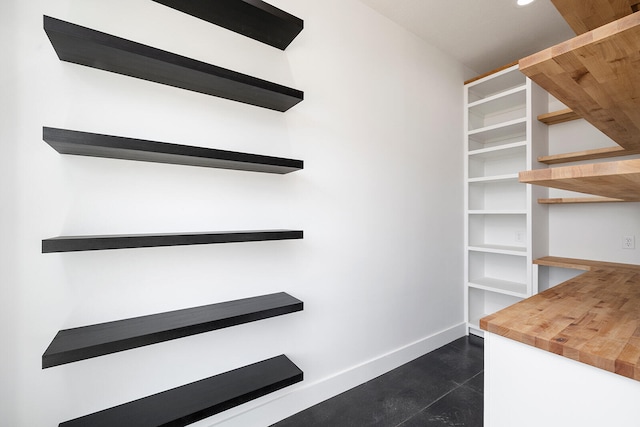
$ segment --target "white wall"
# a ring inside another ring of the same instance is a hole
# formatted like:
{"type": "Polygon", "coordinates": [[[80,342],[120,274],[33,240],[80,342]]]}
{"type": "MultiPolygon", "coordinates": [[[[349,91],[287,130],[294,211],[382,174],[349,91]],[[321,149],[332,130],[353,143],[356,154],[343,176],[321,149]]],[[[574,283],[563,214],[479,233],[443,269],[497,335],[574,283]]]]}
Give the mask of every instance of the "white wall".
{"type": "Polygon", "coordinates": [[[5,54],[0,79],[1,192],[0,243],[2,352],[0,396],[1,424],[32,427],[47,426],[284,353],[305,372],[305,382],[196,424],[266,425],[370,378],[463,334],[462,252],[462,66],[355,0],[270,1],[305,20],[305,29],[285,53],[147,0],[39,0],[2,2],[0,13],[0,49],[5,54]],[[59,61],[41,26],[44,14],[304,90],[306,100],[284,114],[59,61]],[[305,301],[303,312],[43,370],[40,357],[59,329],[270,293],[284,290],[305,301]],[[48,126],[302,159],[306,169],[286,176],[60,155],[41,140],[42,126],[48,126]],[[304,229],[305,240],[57,254],[40,254],[41,239],[63,235],[257,229],[304,229]]]}
{"type": "Polygon", "coordinates": [[[611,426],[638,426],[637,404],[640,393],[640,382],[599,368],[492,333],[486,333],[484,345],[485,354],[484,423],[485,427],[532,427],[547,426],[551,427],[568,426],[594,427],[611,426]]]}

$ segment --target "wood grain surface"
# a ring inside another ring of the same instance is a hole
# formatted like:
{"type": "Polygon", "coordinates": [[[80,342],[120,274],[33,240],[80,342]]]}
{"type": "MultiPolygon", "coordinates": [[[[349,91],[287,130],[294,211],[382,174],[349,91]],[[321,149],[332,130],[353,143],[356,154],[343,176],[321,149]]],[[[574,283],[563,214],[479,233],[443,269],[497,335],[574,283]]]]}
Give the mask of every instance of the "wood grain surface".
{"type": "Polygon", "coordinates": [[[560,167],[519,172],[519,182],[527,183],[549,187],[629,201],[640,201],[640,159],[634,159],[620,161],[560,167]]]}
{"type": "Polygon", "coordinates": [[[588,203],[604,203],[625,202],[624,200],[604,197],[584,197],[568,198],[562,197],[564,198],[540,198],[537,200],[539,204],[565,204],[588,203]]]}
{"type": "Polygon", "coordinates": [[[640,154],[640,149],[634,150],[626,150],[618,146],[613,147],[608,147],[596,149],[585,150],[574,152],[537,157],[539,162],[547,164],[555,164],[573,162],[587,160],[591,160],[615,157],[619,157],[640,154]]]}
{"type": "Polygon", "coordinates": [[[552,125],[574,120],[582,118],[576,114],[572,109],[569,108],[561,110],[547,113],[536,116],[539,121],[548,125],[552,125]]]}
{"type": "Polygon", "coordinates": [[[630,14],[637,10],[639,0],[551,0],[554,5],[576,34],[581,34],[592,30],[621,18],[630,14]]]}
{"type": "MultiPolygon", "coordinates": [[[[484,330],[636,380],[640,380],[640,265],[620,264],[565,258],[557,258],[556,266],[582,269],[588,272],[479,320],[480,327],[484,330]]],[[[553,265],[555,257],[546,257],[537,263],[541,265],[553,265]]]]}
{"type": "Polygon", "coordinates": [[[640,149],[640,76],[640,14],[635,13],[520,60],[519,69],[531,79],[608,136],[625,149],[640,149]]]}

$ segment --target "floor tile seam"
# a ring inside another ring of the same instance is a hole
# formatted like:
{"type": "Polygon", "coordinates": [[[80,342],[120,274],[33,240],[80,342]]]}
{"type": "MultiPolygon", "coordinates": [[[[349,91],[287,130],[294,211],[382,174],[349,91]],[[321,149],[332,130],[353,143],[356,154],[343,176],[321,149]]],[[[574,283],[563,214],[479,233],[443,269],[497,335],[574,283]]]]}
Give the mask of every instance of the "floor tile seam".
{"type": "Polygon", "coordinates": [[[447,396],[462,387],[466,387],[468,389],[481,396],[483,396],[483,393],[479,393],[471,387],[466,386],[467,383],[478,376],[484,373],[484,369],[480,371],[465,381],[460,384],[453,382],[457,385],[433,401],[428,405],[413,414],[395,426],[396,427],[400,427],[419,414],[422,413],[447,396]]]}
{"type": "Polygon", "coordinates": [[[484,373],[484,369],[481,369],[481,370],[467,379],[458,385],[460,385],[461,386],[466,384],[480,375],[484,373]]]}
{"type": "MultiPolygon", "coordinates": [[[[462,385],[457,385],[439,397],[434,400],[429,404],[413,414],[409,417],[402,421],[394,427],[400,427],[416,416],[422,413],[441,400],[453,392],[461,387],[465,384],[460,384],[462,385]]],[[[478,375],[477,373],[476,376],[478,375]]]]}
{"type": "Polygon", "coordinates": [[[476,394],[481,395],[479,396],[484,396],[484,392],[479,392],[472,387],[471,386],[467,386],[468,383],[480,375],[484,373],[484,370],[482,370],[476,374],[472,377],[467,380],[461,384],[460,383],[460,387],[466,386],[464,387],[466,387],[470,390],[476,394]]]}
{"type": "Polygon", "coordinates": [[[480,371],[474,374],[463,381],[462,382],[454,381],[452,379],[452,381],[456,386],[457,389],[460,386],[466,385],[469,382],[484,372],[484,369],[481,369],[480,371]]]}

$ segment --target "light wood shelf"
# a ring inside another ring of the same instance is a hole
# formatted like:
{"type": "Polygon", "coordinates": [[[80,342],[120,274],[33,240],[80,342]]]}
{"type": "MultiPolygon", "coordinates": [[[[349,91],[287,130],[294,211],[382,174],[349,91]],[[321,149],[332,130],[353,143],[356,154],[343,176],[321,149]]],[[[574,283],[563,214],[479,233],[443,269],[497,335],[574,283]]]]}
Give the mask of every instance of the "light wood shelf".
{"type": "Polygon", "coordinates": [[[561,110],[547,113],[543,114],[537,116],[537,120],[545,124],[549,125],[553,125],[570,121],[576,120],[582,118],[575,113],[572,109],[568,108],[561,110]]]}
{"type": "Polygon", "coordinates": [[[640,79],[640,51],[637,47],[640,43],[640,14],[634,13],[562,43],[520,60],[519,65],[520,70],[535,82],[554,96],[625,149],[632,150],[640,150],[640,98],[637,94],[637,83],[640,79]]]}
{"type": "Polygon", "coordinates": [[[466,85],[498,73],[516,65],[518,61],[513,61],[515,62],[512,62],[492,70],[472,78],[464,82],[464,85],[466,85]]]}
{"type": "Polygon", "coordinates": [[[538,199],[538,204],[567,204],[590,203],[606,203],[621,202],[625,202],[625,200],[612,198],[602,197],[578,197],[574,198],[542,198],[538,199]]]}
{"type": "Polygon", "coordinates": [[[627,156],[640,154],[640,149],[636,150],[625,150],[624,148],[616,146],[617,147],[610,147],[572,152],[538,157],[538,161],[549,165],[581,161],[627,156]]]}
{"type": "Polygon", "coordinates": [[[551,0],[554,5],[576,34],[582,34],[614,21],[637,11],[640,0],[551,0]]]}
{"type": "Polygon", "coordinates": [[[546,266],[567,268],[588,271],[593,271],[602,268],[626,269],[639,270],[640,272],[640,265],[633,264],[615,263],[603,261],[579,259],[563,257],[550,256],[546,256],[534,260],[533,263],[539,265],[546,266]]]}
{"type": "Polygon", "coordinates": [[[572,191],[628,201],[640,201],[640,159],[620,161],[534,170],[520,172],[519,177],[520,182],[572,191]]]}

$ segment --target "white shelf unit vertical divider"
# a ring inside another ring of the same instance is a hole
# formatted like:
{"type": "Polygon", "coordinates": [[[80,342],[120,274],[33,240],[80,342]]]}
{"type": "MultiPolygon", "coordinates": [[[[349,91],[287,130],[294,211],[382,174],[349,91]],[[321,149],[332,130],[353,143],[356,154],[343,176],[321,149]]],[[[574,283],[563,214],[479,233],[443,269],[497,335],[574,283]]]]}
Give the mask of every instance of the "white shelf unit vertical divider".
{"type": "Polygon", "coordinates": [[[547,189],[519,183],[518,172],[545,166],[535,160],[548,151],[547,126],[537,121],[537,115],[547,112],[548,94],[519,71],[516,65],[464,85],[464,112],[465,139],[464,143],[465,205],[464,245],[465,249],[465,316],[469,333],[482,336],[478,319],[539,292],[532,260],[548,253],[548,218],[545,205],[538,204],[536,199],[546,197],[547,189]]]}

